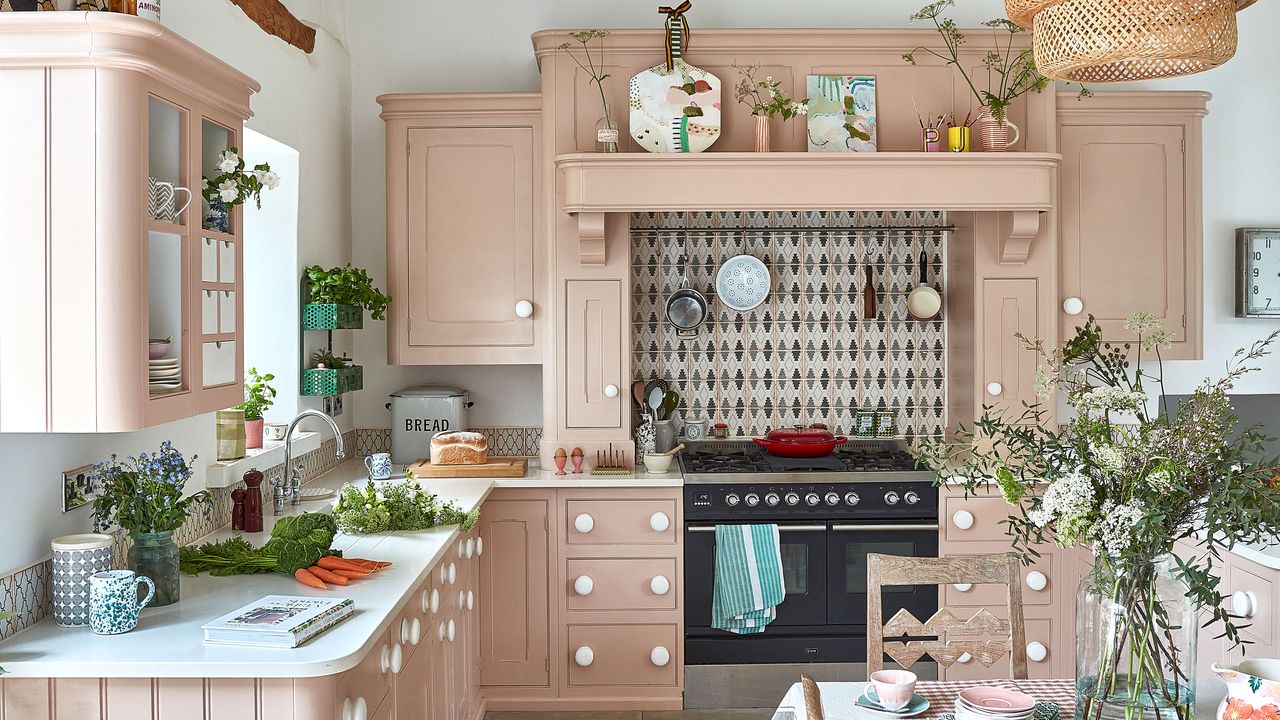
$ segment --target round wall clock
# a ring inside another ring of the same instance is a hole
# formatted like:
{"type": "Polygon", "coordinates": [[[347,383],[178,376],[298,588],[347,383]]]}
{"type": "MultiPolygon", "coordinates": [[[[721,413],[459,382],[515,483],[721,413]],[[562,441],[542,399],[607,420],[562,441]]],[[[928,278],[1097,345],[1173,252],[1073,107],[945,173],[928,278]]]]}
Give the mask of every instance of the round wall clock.
{"type": "Polygon", "coordinates": [[[1237,233],[1237,287],[1236,316],[1248,318],[1280,318],[1280,229],[1238,228],[1237,233]]]}

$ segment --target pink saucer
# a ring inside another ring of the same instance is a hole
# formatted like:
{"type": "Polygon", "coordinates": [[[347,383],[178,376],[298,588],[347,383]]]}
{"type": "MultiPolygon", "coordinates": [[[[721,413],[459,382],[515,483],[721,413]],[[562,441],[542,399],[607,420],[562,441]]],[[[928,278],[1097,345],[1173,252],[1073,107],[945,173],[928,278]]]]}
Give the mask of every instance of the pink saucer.
{"type": "Polygon", "coordinates": [[[1017,714],[1032,710],[1035,705],[1035,700],[1026,694],[1013,690],[988,686],[982,686],[967,689],[959,693],[959,697],[972,706],[994,713],[1008,713],[1017,714]]]}

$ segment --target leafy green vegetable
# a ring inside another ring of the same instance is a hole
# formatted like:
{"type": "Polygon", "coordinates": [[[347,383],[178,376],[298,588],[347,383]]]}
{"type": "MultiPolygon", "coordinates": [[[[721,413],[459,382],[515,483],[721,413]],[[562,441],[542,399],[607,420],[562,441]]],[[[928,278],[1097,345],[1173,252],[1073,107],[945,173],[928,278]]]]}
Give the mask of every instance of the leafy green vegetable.
{"type": "Polygon", "coordinates": [[[439,503],[437,497],[423,489],[412,481],[376,485],[372,481],[363,486],[347,485],[340,491],[335,513],[339,526],[344,533],[367,534],[397,530],[417,530],[440,526],[459,525],[464,532],[474,527],[479,517],[479,510],[464,512],[455,502],[439,503]]]}
{"type": "Polygon", "coordinates": [[[337,530],[337,522],[333,516],[325,513],[304,513],[300,515],[279,518],[273,528],[270,540],[261,548],[256,548],[240,535],[218,542],[180,548],[180,565],[183,572],[193,576],[206,571],[215,576],[262,573],[273,571],[291,575],[298,569],[313,566],[322,555],[335,554],[330,548],[337,530]]]}

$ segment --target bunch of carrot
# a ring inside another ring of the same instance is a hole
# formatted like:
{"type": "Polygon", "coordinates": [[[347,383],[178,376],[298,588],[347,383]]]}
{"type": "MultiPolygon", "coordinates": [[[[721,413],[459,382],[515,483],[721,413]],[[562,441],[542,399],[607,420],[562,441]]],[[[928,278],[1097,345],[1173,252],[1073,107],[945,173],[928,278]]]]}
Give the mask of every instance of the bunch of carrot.
{"type": "Polygon", "coordinates": [[[327,589],[329,584],[344,586],[348,585],[350,580],[362,578],[391,565],[390,562],[368,560],[359,558],[346,558],[333,555],[321,556],[313,567],[297,569],[294,577],[303,584],[319,589],[327,589]]]}

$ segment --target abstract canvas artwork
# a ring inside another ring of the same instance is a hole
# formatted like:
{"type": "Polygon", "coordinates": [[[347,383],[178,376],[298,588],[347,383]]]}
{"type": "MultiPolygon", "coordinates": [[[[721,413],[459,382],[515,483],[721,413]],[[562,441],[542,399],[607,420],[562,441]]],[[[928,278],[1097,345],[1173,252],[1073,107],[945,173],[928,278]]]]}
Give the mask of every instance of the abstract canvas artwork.
{"type": "Polygon", "coordinates": [[[808,113],[808,150],[812,152],[875,152],[877,148],[876,82],[875,76],[837,75],[808,75],[807,79],[808,113]]]}

